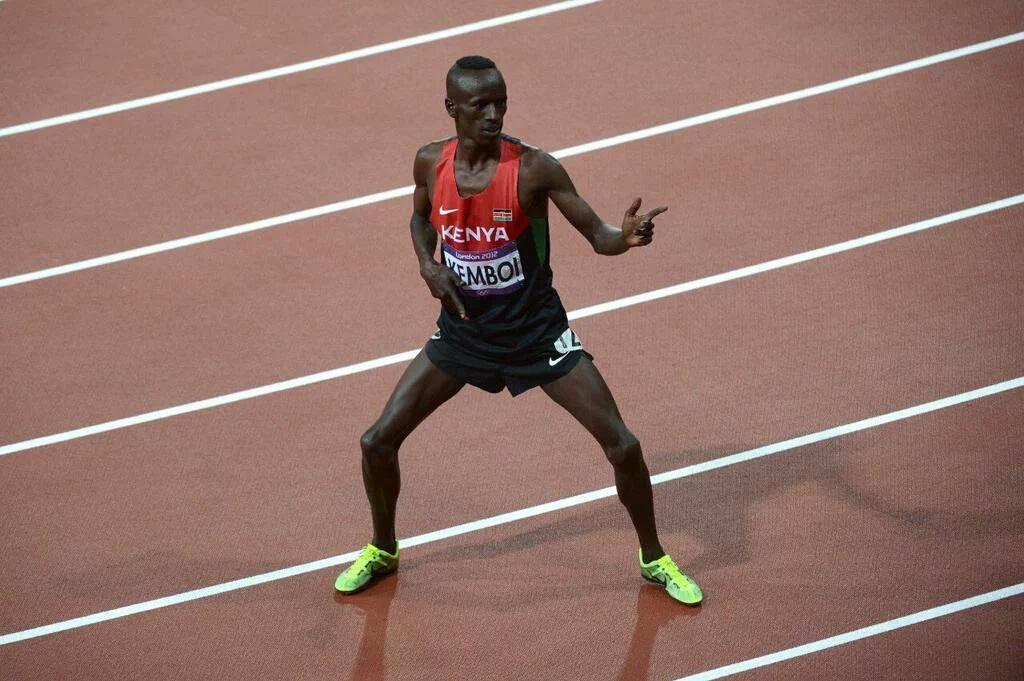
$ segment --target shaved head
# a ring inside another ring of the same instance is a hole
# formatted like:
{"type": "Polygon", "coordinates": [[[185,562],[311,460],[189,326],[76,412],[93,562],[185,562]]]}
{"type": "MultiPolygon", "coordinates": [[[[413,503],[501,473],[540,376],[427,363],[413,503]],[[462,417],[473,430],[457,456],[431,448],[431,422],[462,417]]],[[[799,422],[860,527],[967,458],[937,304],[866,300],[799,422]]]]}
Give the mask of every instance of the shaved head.
{"type": "Polygon", "coordinates": [[[447,74],[446,81],[446,96],[453,101],[458,101],[467,93],[474,92],[482,86],[490,85],[503,84],[503,77],[493,61],[489,58],[477,55],[461,57],[452,65],[447,74]]]}

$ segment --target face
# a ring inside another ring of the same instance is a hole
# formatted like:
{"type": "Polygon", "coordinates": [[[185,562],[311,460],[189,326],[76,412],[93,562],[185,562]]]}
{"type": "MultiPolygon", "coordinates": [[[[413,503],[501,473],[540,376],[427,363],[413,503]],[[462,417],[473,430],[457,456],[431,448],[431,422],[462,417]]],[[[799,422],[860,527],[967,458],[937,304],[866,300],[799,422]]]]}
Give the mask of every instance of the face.
{"type": "Polygon", "coordinates": [[[500,72],[496,69],[466,70],[459,72],[447,82],[446,110],[455,121],[457,134],[463,139],[467,138],[482,142],[494,141],[500,135],[507,106],[506,86],[500,72]]]}

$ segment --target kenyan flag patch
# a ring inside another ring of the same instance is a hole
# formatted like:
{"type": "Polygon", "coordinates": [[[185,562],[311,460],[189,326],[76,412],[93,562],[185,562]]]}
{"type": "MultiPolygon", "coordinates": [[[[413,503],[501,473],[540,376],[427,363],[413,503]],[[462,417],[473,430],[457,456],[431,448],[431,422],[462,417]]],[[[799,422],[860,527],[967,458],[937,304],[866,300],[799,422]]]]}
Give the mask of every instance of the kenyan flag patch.
{"type": "Polygon", "coordinates": [[[495,208],[493,211],[493,221],[498,222],[513,222],[512,209],[503,209],[495,208]]]}

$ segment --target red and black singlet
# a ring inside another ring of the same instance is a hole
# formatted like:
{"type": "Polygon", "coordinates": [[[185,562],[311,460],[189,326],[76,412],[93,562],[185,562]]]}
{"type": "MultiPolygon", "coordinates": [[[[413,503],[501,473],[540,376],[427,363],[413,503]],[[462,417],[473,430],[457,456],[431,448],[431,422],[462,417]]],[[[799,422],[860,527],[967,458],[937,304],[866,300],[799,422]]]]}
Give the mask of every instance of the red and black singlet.
{"type": "Polygon", "coordinates": [[[548,224],[546,219],[530,219],[523,211],[518,200],[518,181],[522,146],[519,141],[502,135],[500,160],[493,179],[483,191],[468,198],[459,194],[454,171],[457,138],[446,141],[436,167],[430,220],[440,237],[443,262],[467,284],[460,291],[470,320],[464,321],[442,308],[438,324],[442,336],[471,353],[498,360],[525,361],[551,352],[548,346],[568,327],[565,311],[552,285],[548,224]]]}

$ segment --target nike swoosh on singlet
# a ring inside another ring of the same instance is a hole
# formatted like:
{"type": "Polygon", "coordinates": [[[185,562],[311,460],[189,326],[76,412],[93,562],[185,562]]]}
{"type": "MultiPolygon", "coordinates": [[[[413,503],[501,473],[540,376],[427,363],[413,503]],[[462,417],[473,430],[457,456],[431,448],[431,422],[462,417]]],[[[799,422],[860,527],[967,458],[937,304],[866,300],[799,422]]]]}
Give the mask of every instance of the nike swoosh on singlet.
{"type": "Polygon", "coordinates": [[[455,212],[456,212],[460,209],[447,209],[447,210],[442,207],[439,210],[439,211],[441,215],[446,215],[455,212]]]}

